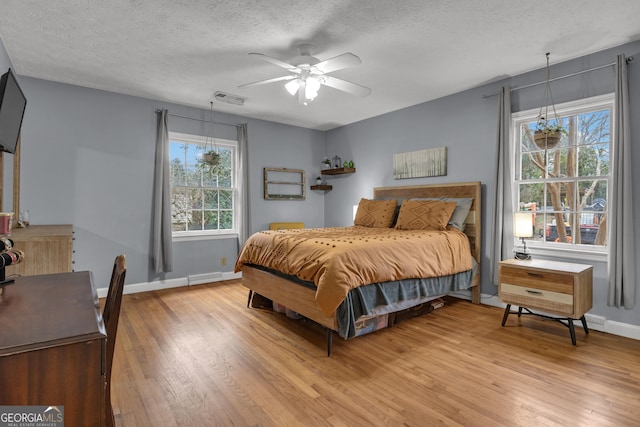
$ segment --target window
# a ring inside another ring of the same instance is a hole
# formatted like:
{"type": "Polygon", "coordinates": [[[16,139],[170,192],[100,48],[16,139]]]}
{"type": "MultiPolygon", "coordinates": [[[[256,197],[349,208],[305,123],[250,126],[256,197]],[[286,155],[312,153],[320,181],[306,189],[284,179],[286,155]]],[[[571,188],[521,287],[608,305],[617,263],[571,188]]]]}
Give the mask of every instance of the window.
{"type": "Polygon", "coordinates": [[[205,153],[211,150],[212,140],[206,141],[205,137],[170,132],[170,164],[172,229],[174,237],[215,235],[236,233],[237,229],[235,216],[237,195],[236,189],[237,155],[237,141],[216,139],[213,147],[219,158],[217,165],[210,165],[205,160],[205,153]]]}
{"type": "Polygon", "coordinates": [[[512,118],[515,146],[515,210],[527,210],[533,213],[533,236],[530,241],[532,247],[589,250],[605,252],[607,244],[606,219],[608,210],[607,201],[611,183],[610,156],[612,148],[612,127],[614,95],[608,95],[555,106],[556,111],[565,131],[556,147],[545,150],[538,147],[533,138],[539,109],[513,114],[512,118]]]}

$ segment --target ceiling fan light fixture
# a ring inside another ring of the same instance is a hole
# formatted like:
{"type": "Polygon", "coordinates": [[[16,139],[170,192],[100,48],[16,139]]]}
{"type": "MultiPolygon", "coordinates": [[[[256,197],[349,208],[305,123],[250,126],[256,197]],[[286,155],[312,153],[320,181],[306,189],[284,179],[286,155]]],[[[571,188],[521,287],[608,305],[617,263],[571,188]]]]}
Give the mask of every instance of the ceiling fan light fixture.
{"type": "Polygon", "coordinates": [[[285,85],[286,90],[293,96],[295,95],[300,87],[300,83],[299,79],[295,79],[290,81],[285,85]]]}
{"type": "Polygon", "coordinates": [[[320,82],[316,77],[310,76],[312,77],[307,78],[305,84],[305,96],[307,100],[313,100],[318,95],[318,91],[320,88],[320,82]]]}

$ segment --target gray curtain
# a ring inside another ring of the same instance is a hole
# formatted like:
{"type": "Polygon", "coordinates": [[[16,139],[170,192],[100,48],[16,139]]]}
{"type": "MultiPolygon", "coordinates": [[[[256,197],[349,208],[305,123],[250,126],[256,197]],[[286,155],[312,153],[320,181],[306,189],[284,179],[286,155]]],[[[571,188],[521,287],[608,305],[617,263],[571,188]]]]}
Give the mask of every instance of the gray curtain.
{"type": "Polygon", "coordinates": [[[635,236],[633,217],[633,196],[631,170],[631,148],[627,65],[625,56],[622,54],[617,56],[616,67],[617,78],[615,95],[616,111],[615,116],[612,164],[612,187],[608,199],[609,206],[608,225],[609,246],[608,263],[609,282],[608,295],[608,305],[628,309],[635,308],[635,285],[636,281],[634,240],[635,236]]]}
{"type": "Polygon", "coordinates": [[[171,193],[169,167],[169,141],[167,119],[168,111],[165,108],[157,113],[158,117],[155,166],[154,189],[153,234],[153,251],[154,267],[156,273],[172,271],[172,241],[171,218],[171,202],[170,197],[171,193]]]}
{"type": "Polygon", "coordinates": [[[239,207],[238,218],[239,222],[238,245],[238,252],[249,236],[250,229],[249,208],[249,178],[248,145],[247,124],[239,124],[237,130],[239,168],[238,179],[239,207]]]}
{"type": "Polygon", "coordinates": [[[499,110],[497,124],[497,157],[496,194],[494,206],[494,218],[492,238],[491,267],[491,279],[493,284],[498,284],[498,262],[511,257],[513,249],[513,216],[511,158],[512,149],[510,145],[511,106],[510,95],[510,87],[504,86],[499,93],[499,110]]]}

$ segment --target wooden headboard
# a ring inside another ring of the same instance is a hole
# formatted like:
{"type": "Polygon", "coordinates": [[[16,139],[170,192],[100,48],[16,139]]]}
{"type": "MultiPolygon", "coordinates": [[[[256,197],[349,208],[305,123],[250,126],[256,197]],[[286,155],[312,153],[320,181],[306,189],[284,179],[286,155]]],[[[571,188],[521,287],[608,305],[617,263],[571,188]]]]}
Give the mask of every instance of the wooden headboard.
{"type": "Polygon", "coordinates": [[[461,198],[473,198],[473,202],[469,213],[465,221],[466,226],[464,232],[469,238],[471,247],[471,251],[478,264],[478,273],[475,277],[473,282],[472,301],[475,303],[480,303],[480,271],[481,251],[481,182],[465,182],[463,183],[454,183],[434,184],[410,186],[386,187],[380,187],[374,188],[374,199],[389,198],[395,198],[400,200],[414,198],[448,197],[461,198]]]}

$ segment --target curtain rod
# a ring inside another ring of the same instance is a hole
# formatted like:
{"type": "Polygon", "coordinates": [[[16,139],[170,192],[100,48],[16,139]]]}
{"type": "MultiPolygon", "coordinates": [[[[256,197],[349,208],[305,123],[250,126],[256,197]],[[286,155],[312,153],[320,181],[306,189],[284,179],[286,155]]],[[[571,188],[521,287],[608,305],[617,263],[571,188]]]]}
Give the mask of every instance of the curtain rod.
{"type": "MultiPolygon", "coordinates": [[[[166,113],[170,116],[181,118],[203,122],[216,124],[230,126],[238,128],[241,125],[237,124],[236,125],[227,123],[219,122],[203,119],[186,116],[170,113],[166,113]]],[[[156,109],[156,113],[158,113],[162,111],[161,109],[156,109]]]]}
{"type": "MultiPolygon", "coordinates": [[[[617,65],[615,62],[607,64],[603,65],[576,72],[562,76],[557,77],[549,80],[551,82],[578,75],[586,73],[613,66],[617,65]]],[[[539,82],[530,84],[516,87],[510,89],[510,93],[511,92],[544,84],[548,81],[547,80],[539,82]]],[[[483,99],[491,97],[496,96],[500,93],[495,93],[488,95],[483,95],[483,99]]],[[[632,56],[626,59],[628,63],[634,60],[632,56]]]]}

